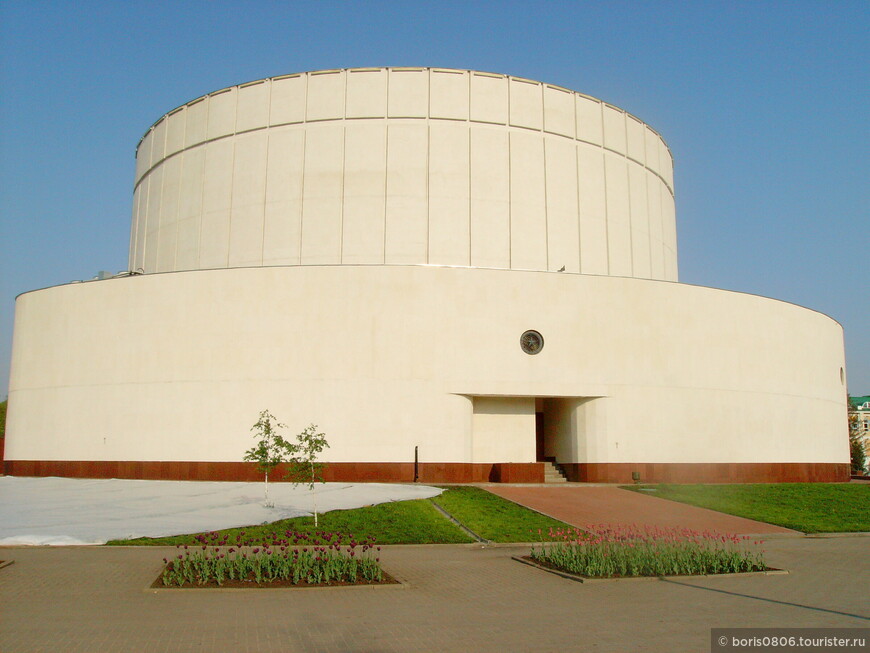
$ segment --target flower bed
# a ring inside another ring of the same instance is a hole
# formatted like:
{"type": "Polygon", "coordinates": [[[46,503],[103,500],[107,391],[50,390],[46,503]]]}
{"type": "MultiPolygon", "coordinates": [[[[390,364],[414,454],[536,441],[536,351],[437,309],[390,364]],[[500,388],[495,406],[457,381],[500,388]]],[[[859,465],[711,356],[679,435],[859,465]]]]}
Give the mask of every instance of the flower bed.
{"type": "Polygon", "coordinates": [[[164,559],[165,568],[154,586],[177,587],[231,587],[347,585],[395,583],[380,567],[378,553],[380,549],[371,538],[361,542],[342,533],[320,532],[309,534],[286,531],[283,538],[275,537],[262,541],[247,540],[242,531],[233,543],[216,533],[212,533],[196,536],[197,546],[177,545],[175,558],[164,559]]]}
{"type": "Polygon", "coordinates": [[[763,542],[747,537],[689,530],[646,527],[596,525],[581,529],[551,531],[550,536],[558,542],[552,545],[534,547],[528,559],[542,566],[590,578],[642,577],[723,574],[767,571],[762,550],[758,548],[763,542]]]}

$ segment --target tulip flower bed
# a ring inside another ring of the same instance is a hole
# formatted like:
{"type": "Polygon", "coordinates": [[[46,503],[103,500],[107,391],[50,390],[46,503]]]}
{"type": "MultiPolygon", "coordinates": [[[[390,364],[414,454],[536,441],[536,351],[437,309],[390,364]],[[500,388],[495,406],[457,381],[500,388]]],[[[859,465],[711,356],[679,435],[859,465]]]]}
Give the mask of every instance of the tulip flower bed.
{"type": "Polygon", "coordinates": [[[319,532],[311,534],[286,531],[283,537],[274,536],[262,541],[245,539],[245,532],[239,533],[233,543],[219,533],[209,533],[196,536],[197,545],[177,545],[175,558],[164,559],[164,570],[153,586],[178,587],[260,587],[350,585],[396,583],[393,579],[380,568],[378,553],[380,549],[371,538],[361,542],[343,533],[319,532]]]}
{"type": "Polygon", "coordinates": [[[595,578],[717,574],[767,571],[762,552],[758,547],[762,542],[743,536],[727,535],[683,529],[648,528],[600,525],[587,527],[584,532],[578,529],[550,531],[550,536],[558,543],[534,548],[528,559],[542,566],[586,577],[595,578]]]}

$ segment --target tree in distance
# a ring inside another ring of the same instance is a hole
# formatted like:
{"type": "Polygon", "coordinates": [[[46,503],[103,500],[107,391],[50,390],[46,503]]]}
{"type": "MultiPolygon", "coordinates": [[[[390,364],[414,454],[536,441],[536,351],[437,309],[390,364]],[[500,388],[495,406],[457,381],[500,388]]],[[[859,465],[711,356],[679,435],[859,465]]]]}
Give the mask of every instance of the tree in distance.
{"type": "Polygon", "coordinates": [[[323,471],[325,464],[317,461],[318,456],[324,449],[329,447],[324,433],[318,432],[316,425],[311,424],[296,436],[296,442],[290,442],[281,435],[280,430],[288,427],[266,410],[260,412],[258,420],[251,429],[258,440],[257,445],[245,452],[243,461],[256,463],[258,470],[264,473],[265,486],[264,507],[273,508],[275,503],[269,500],[268,491],[269,474],[279,465],[286,464],[285,478],[289,479],[295,487],[301,484],[307,485],[312,494],[315,528],[318,524],[318,517],[314,484],[323,481],[323,471]]]}
{"type": "Polygon", "coordinates": [[[318,482],[323,483],[323,471],[325,464],[317,461],[318,456],[324,449],[329,447],[324,433],[318,433],[316,424],[311,424],[300,433],[296,435],[297,443],[291,445],[293,452],[288,464],[286,477],[292,482],[294,486],[301,484],[307,485],[312,495],[315,528],[318,526],[318,516],[316,502],[316,493],[314,493],[314,484],[318,482]]]}
{"type": "Polygon", "coordinates": [[[265,474],[265,486],[264,507],[270,508],[274,507],[274,503],[269,500],[268,491],[269,473],[279,465],[289,460],[295,452],[295,446],[283,438],[279,430],[287,427],[278,421],[267,409],[260,412],[258,420],[251,429],[258,441],[257,445],[246,451],[243,457],[243,461],[256,463],[258,470],[265,474]]]}

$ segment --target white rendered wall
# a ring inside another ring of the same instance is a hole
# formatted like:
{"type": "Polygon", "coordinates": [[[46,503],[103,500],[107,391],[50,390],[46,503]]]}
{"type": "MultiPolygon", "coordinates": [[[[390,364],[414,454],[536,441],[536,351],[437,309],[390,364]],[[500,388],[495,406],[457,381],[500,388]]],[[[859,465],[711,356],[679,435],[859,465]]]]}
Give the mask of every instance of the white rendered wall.
{"type": "Polygon", "coordinates": [[[535,439],[528,435],[535,433],[535,397],[473,397],[473,418],[471,432],[471,462],[535,461],[535,439]]]}
{"type": "Polygon", "coordinates": [[[573,272],[677,280],[677,264],[672,157],[658,133],[624,111],[567,89],[513,77],[464,70],[379,68],[323,71],[273,78],[218,91],[180,107],[157,121],[138,146],[129,268],[153,272],[247,266],[345,264],[430,264],[573,272]]]}
{"type": "Polygon", "coordinates": [[[791,304],[749,295],[663,282],[602,276],[422,266],[296,266],[229,269],[148,275],[62,286],[23,294],[17,299],[6,442],[6,460],[151,460],[238,461],[251,443],[249,429],[259,411],[268,408],[296,431],[315,421],[329,437],[329,461],[411,461],[417,444],[422,462],[531,461],[535,458],[533,397],[561,398],[553,415],[573,425],[558,444],[561,462],[847,462],[842,327],[826,316],[791,304]],[[487,409],[484,397],[505,398],[519,418],[500,444],[495,432],[506,413],[487,409]],[[518,339],[525,329],[538,329],[546,339],[543,350],[533,357],[521,352],[518,339]]]}

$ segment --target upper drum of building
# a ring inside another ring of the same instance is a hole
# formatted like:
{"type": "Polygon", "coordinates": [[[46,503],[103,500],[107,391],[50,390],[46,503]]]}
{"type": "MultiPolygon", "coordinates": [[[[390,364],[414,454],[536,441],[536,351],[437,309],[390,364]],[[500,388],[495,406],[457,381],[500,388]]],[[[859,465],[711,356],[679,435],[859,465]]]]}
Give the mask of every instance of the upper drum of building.
{"type": "Polygon", "coordinates": [[[149,129],[138,145],[129,268],[147,273],[214,268],[284,265],[364,264],[424,264],[568,272],[678,280],[672,156],[657,132],[621,109],[561,87],[499,74],[434,68],[363,68],[320,71],[275,77],[220,90],[187,103],[162,117],[149,129]]]}

